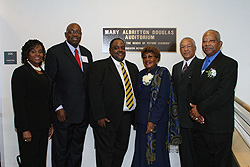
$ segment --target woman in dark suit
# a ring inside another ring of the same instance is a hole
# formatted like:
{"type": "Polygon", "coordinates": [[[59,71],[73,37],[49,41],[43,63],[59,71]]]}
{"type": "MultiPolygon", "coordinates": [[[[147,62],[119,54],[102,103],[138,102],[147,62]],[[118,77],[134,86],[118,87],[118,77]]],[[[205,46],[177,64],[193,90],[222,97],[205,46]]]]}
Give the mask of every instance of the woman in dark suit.
{"type": "Polygon", "coordinates": [[[53,127],[51,123],[50,99],[51,93],[51,81],[47,75],[41,67],[43,61],[45,56],[45,49],[43,45],[40,41],[36,40],[28,40],[22,48],[22,56],[21,60],[23,65],[15,69],[12,76],[12,94],[13,104],[15,119],[15,125],[17,133],[18,139],[21,162],[23,167],[46,167],[46,159],[48,140],[53,134],[53,127]]]}
{"type": "Polygon", "coordinates": [[[145,69],[139,72],[136,90],[137,92],[137,108],[138,112],[137,117],[137,127],[136,134],[135,151],[132,164],[132,167],[169,167],[170,165],[168,147],[169,144],[179,144],[180,140],[179,132],[178,128],[179,128],[177,119],[178,114],[176,109],[176,105],[173,93],[173,89],[169,72],[165,67],[161,67],[157,65],[160,59],[160,51],[156,47],[152,46],[147,46],[141,51],[141,55],[145,69]],[[171,121],[176,123],[175,131],[172,130],[172,126],[171,121]]]}

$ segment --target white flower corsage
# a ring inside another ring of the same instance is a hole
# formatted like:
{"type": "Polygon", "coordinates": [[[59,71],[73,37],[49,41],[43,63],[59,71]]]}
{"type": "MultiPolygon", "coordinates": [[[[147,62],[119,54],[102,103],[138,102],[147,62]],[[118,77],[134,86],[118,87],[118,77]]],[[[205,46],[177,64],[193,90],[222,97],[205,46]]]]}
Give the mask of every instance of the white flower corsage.
{"type": "Polygon", "coordinates": [[[153,75],[151,73],[147,73],[149,74],[143,76],[142,79],[143,84],[147,86],[150,85],[151,82],[153,78],[153,75]]]}
{"type": "Polygon", "coordinates": [[[213,79],[214,79],[217,74],[216,70],[212,68],[210,70],[206,71],[207,75],[208,78],[213,79]]]}

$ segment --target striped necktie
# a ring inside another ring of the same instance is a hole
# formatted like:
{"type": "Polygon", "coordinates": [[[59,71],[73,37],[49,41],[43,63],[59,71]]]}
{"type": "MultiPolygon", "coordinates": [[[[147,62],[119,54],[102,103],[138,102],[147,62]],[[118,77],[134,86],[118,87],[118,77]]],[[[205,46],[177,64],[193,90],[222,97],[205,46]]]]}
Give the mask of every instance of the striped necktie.
{"type": "Polygon", "coordinates": [[[186,62],[182,70],[182,74],[185,73],[185,72],[188,68],[187,62],[186,62]]]}
{"type": "Polygon", "coordinates": [[[133,98],[133,93],[131,84],[127,73],[124,67],[124,65],[121,61],[120,65],[121,63],[121,67],[123,75],[125,85],[126,91],[126,106],[130,109],[132,108],[134,103],[133,98]]]}

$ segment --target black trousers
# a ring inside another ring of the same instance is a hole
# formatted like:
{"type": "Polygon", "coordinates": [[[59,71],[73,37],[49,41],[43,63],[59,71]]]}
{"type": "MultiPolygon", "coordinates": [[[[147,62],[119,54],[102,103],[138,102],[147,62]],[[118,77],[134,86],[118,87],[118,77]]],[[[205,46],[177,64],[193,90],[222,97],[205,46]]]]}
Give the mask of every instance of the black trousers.
{"type": "Polygon", "coordinates": [[[196,156],[200,167],[231,167],[232,165],[232,149],[231,151],[232,145],[232,137],[233,133],[208,133],[196,130],[195,129],[193,133],[193,137],[195,152],[196,156]]]}
{"type": "Polygon", "coordinates": [[[25,142],[23,139],[23,137],[22,132],[18,132],[18,138],[19,148],[22,166],[25,167],[46,167],[47,148],[48,142],[48,129],[43,129],[41,130],[37,130],[31,131],[31,135],[32,137],[31,142],[25,142]]]}
{"type": "Polygon", "coordinates": [[[83,146],[85,138],[86,130],[88,126],[88,122],[86,121],[79,124],[62,123],[58,121],[55,121],[53,127],[54,125],[54,133],[52,137],[52,166],[55,167],[81,167],[82,158],[83,146]]]}
{"type": "Polygon", "coordinates": [[[115,130],[110,130],[107,128],[103,128],[99,126],[95,127],[93,127],[93,131],[95,140],[96,158],[97,167],[119,167],[122,165],[123,159],[127,150],[128,146],[129,139],[131,126],[131,115],[129,114],[124,114],[120,123],[120,126],[115,130]]]}
{"type": "Polygon", "coordinates": [[[181,167],[196,167],[197,165],[195,158],[195,154],[193,140],[193,129],[189,128],[185,128],[181,127],[182,142],[179,146],[180,151],[180,155],[181,167]]]}

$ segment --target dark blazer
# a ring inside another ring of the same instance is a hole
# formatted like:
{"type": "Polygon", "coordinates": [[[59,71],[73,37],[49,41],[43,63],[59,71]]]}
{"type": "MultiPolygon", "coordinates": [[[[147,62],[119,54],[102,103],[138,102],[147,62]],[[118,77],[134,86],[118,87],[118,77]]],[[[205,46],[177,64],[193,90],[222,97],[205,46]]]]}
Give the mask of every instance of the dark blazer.
{"type": "Polygon", "coordinates": [[[182,73],[181,73],[183,65],[183,61],[180,62],[174,65],[172,71],[172,78],[177,99],[178,108],[179,112],[179,116],[180,122],[181,127],[186,128],[192,128],[193,126],[193,122],[190,117],[189,114],[189,103],[187,100],[187,86],[190,82],[192,76],[192,72],[195,66],[196,66],[200,65],[202,61],[195,56],[188,68],[183,75],[182,73]]]}
{"type": "MultiPolygon", "coordinates": [[[[125,93],[122,81],[120,76],[111,57],[103,60],[96,61],[92,64],[90,72],[89,86],[89,90],[91,106],[92,113],[91,116],[91,126],[97,126],[96,121],[104,118],[108,118],[111,122],[107,124],[107,128],[113,129],[117,128],[124,113],[123,110],[123,105],[125,93]]],[[[125,61],[129,72],[134,92],[135,88],[137,79],[138,69],[136,65],[128,61],[125,61]]]]}
{"type": "Polygon", "coordinates": [[[88,96],[88,81],[89,69],[90,65],[93,61],[92,59],[92,55],[90,51],[84,47],[79,45],[80,49],[81,55],[87,57],[88,63],[83,62],[83,67],[84,71],[82,71],[74,56],[65,41],[48,49],[47,53],[47,57],[45,63],[45,69],[52,81],[53,85],[53,109],[55,110],[58,106],[62,105],[66,112],[66,117],[67,123],[81,123],[85,119],[87,119],[88,115],[88,109],[89,105],[88,96]]]}
{"type": "Polygon", "coordinates": [[[27,62],[25,64],[15,69],[12,76],[12,95],[13,105],[15,117],[15,126],[18,132],[21,132],[41,129],[45,129],[50,127],[52,120],[50,105],[51,90],[52,86],[49,78],[45,72],[45,79],[43,83],[39,75],[43,75],[37,73],[27,62]]]}
{"type": "Polygon", "coordinates": [[[210,133],[228,133],[233,132],[234,128],[234,90],[236,85],[237,79],[237,71],[238,65],[236,61],[226,56],[220,52],[217,56],[201,75],[202,64],[196,68],[193,72],[193,76],[191,82],[191,87],[193,94],[191,102],[196,105],[199,113],[203,116],[205,120],[205,124],[194,123],[194,128],[198,130],[210,133]],[[208,77],[207,71],[211,69],[216,69],[216,76],[213,78],[208,77]]]}

